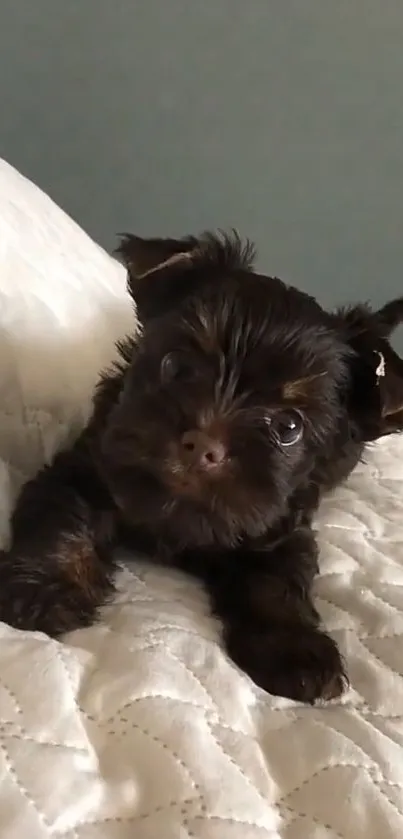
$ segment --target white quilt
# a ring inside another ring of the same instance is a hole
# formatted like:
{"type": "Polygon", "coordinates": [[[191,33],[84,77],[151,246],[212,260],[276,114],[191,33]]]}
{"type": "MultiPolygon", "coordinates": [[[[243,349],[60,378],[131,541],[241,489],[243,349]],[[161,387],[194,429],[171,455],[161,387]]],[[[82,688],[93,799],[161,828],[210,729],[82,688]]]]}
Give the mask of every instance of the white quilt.
{"type": "MultiPolygon", "coordinates": [[[[218,628],[210,617],[203,592],[185,577],[136,564],[131,557],[120,578],[120,592],[98,626],[70,635],[62,645],[37,634],[24,634],[0,624],[0,839],[190,839],[275,839],[396,839],[403,836],[403,439],[393,438],[376,445],[348,483],[323,505],[318,523],[322,553],[322,575],[316,584],[319,608],[346,655],[352,686],[343,702],[311,709],[261,694],[228,660],[218,644],[218,628]]],[[[124,272],[42,193],[4,163],[0,163],[0,430],[2,538],[6,539],[6,518],[19,484],[85,421],[97,370],[112,357],[114,339],[125,332],[133,317],[124,290],[124,272]]]]}

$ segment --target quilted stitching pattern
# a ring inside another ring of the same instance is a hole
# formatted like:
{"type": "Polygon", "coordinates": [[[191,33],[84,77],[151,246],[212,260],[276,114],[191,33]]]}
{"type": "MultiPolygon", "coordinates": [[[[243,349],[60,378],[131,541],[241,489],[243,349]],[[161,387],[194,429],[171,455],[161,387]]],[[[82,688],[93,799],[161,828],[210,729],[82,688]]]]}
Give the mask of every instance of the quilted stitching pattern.
{"type": "Polygon", "coordinates": [[[311,709],[261,694],[227,659],[217,640],[218,628],[210,616],[205,598],[197,585],[178,574],[157,570],[123,556],[117,599],[105,609],[101,624],[70,635],[65,644],[1,627],[0,710],[0,825],[2,836],[71,839],[145,839],[189,837],[200,839],[318,839],[338,837],[345,839],[389,839],[403,835],[403,668],[401,656],[403,627],[403,442],[396,439],[379,444],[345,487],[324,503],[318,523],[323,573],[317,583],[317,597],[324,619],[340,642],[348,662],[352,685],[343,702],[311,709]]]}

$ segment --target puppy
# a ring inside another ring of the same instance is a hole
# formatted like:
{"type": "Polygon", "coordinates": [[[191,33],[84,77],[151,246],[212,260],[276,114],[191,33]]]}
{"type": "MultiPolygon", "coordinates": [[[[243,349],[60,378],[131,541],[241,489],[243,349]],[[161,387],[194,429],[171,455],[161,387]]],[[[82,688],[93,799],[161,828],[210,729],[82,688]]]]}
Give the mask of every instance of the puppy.
{"type": "Polygon", "coordinates": [[[327,314],[311,296],[253,270],[253,248],[236,237],[207,235],[179,240],[145,240],[126,235],[119,250],[128,271],[128,286],[142,324],[141,337],[128,338],[120,346],[121,363],[100,377],[91,421],[71,450],[63,452],[23,489],[12,520],[13,547],[2,555],[0,565],[0,618],[13,626],[57,635],[94,622],[99,608],[112,593],[115,570],[113,547],[123,541],[158,562],[176,566],[204,581],[214,612],[222,622],[224,644],[233,661],[266,691],[310,703],[339,696],[347,682],[344,665],[335,641],[323,630],[310,591],[318,566],[318,551],[311,522],[322,494],[346,478],[362,455],[366,443],[403,428],[403,362],[389,345],[389,334],[403,318],[403,298],[374,313],[365,305],[327,314]]]}

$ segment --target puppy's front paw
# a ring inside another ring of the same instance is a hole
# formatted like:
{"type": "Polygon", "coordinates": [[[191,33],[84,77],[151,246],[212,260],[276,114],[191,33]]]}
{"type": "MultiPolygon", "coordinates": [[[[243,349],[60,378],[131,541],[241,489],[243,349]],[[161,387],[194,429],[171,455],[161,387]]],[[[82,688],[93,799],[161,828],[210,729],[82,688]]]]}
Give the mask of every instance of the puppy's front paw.
{"type": "Polygon", "coordinates": [[[336,644],[332,638],[314,627],[298,626],[294,629],[277,627],[259,632],[239,627],[230,627],[226,635],[227,649],[233,661],[250,676],[256,684],[272,694],[286,697],[298,701],[312,704],[318,699],[328,700],[339,697],[348,683],[341,655],[336,644]]]}

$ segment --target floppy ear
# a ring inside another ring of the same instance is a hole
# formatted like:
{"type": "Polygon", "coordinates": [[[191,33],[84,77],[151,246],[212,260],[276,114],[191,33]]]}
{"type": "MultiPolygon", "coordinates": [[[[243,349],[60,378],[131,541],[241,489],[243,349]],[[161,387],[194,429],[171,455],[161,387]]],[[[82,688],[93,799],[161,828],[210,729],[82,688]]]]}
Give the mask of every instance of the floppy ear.
{"type": "Polygon", "coordinates": [[[180,239],[145,239],[129,234],[124,235],[116,252],[128,271],[128,289],[135,303],[140,321],[144,321],[162,314],[174,306],[187,295],[194,292],[210,278],[214,281],[222,275],[229,271],[247,272],[251,269],[254,257],[254,248],[250,240],[243,241],[234,229],[229,234],[222,232],[216,234],[208,232],[204,233],[198,238],[191,236],[180,239]]]}
{"type": "Polygon", "coordinates": [[[351,363],[352,382],[351,393],[351,404],[354,415],[357,419],[367,439],[375,439],[390,433],[403,430],[403,361],[391,346],[389,340],[393,331],[403,320],[403,297],[390,302],[378,311],[374,312],[367,306],[359,306],[339,312],[347,341],[352,350],[351,363]]]}
{"type": "Polygon", "coordinates": [[[180,240],[156,238],[146,239],[130,234],[124,234],[117,249],[116,253],[127,269],[127,286],[130,294],[135,303],[140,320],[144,321],[161,313],[172,305],[181,297],[186,285],[185,273],[192,267],[192,252],[195,252],[199,240],[193,237],[188,237],[180,240]]]}
{"type": "Polygon", "coordinates": [[[119,247],[116,252],[126,266],[129,273],[133,278],[138,278],[149,273],[170,260],[187,254],[197,247],[198,241],[195,237],[186,237],[181,239],[161,238],[154,238],[146,239],[130,234],[122,234],[119,247]]]}

